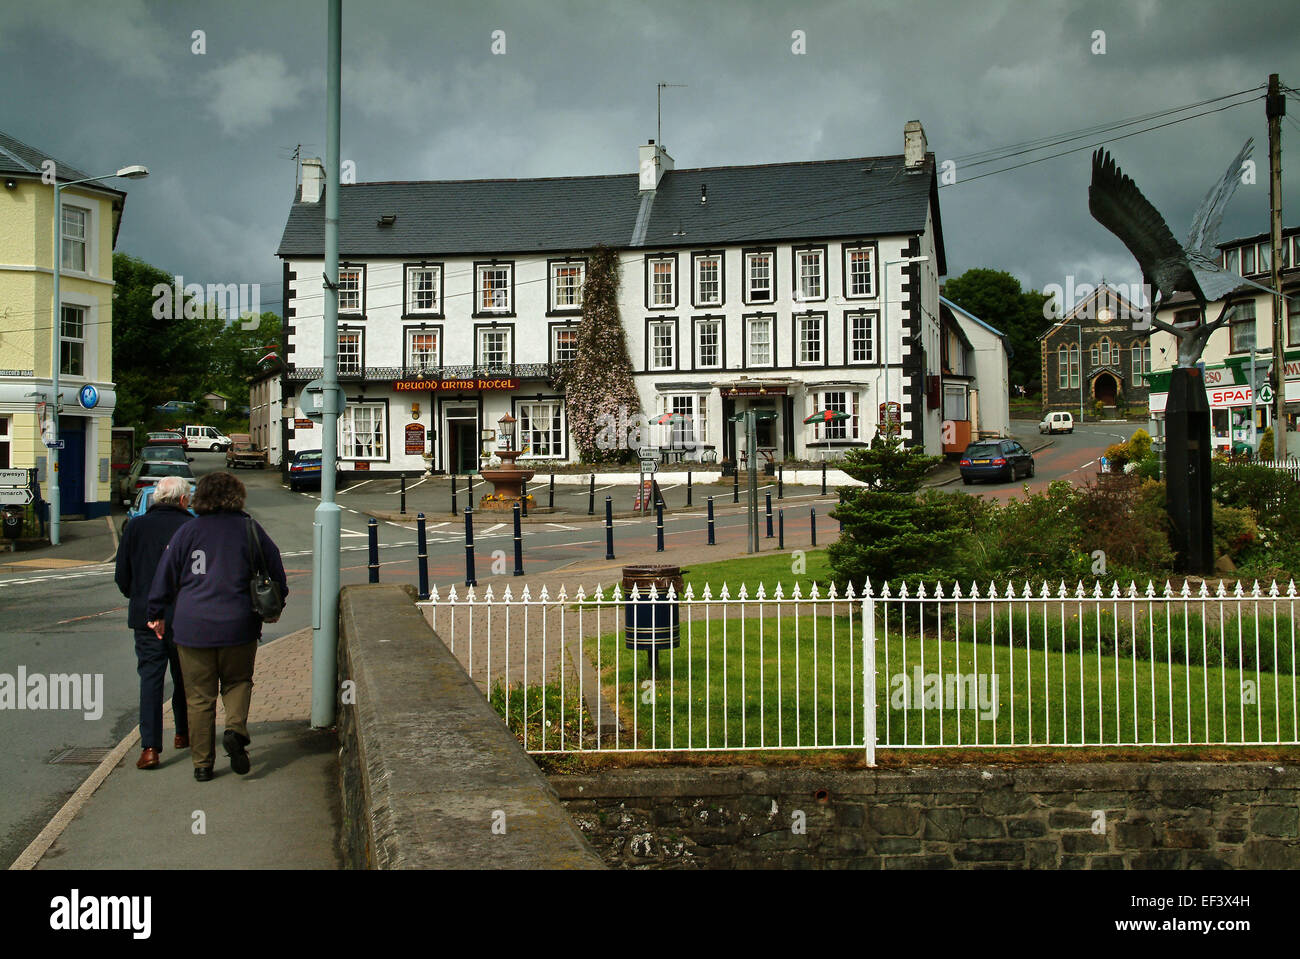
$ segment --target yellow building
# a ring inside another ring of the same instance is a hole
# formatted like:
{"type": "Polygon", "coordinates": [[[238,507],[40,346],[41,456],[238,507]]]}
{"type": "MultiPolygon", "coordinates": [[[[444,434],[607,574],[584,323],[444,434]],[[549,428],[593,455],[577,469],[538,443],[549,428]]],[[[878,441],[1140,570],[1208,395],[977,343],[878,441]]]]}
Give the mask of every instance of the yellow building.
{"type": "MultiPolygon", "coordinates": [[[[108,515],[111,499],[111,428],[115,397],[112,380],[112,257],[126,194],[95,182],[62,190],[60,297],[61,330],[59,435],[63,443],[59,466],[62,514],[69,518],[108,515]]],[[[65,183],[89,176],[0,131],[0,347],[0,468],[37,468],[42,494],[48,499],[48,451],[42,440],[42,417],[52,417],[52,349],[54,213],[54,177],[65,183]]]]}

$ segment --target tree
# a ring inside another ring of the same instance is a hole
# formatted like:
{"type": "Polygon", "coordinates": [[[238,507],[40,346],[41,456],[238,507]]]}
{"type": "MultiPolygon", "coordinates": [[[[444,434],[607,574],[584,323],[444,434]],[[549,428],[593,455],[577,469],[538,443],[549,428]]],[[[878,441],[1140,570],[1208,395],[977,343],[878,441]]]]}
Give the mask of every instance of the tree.
{"type": "Polygon", "coordinates": [[[156,317],[154,288],[158,285],[171,285],[173,278],[156,267],[123,253],[114,253],[113,338],[113,375],[117,399],[114,418],[117,423],[138,425],[153,417],[154,407],[172,399],[193,399],[200,391],[206,366],[205,343],[195,327],[196,321],[184,319],[184,310],[174,310],[175,316],[156,317]]]}
{"type": "Polygon", "coordinates": [[[1051,298],[1032,290],[1022,290],[1020,282],[1008,272],[976,267],[946,282],[942,291],[945,298],[1005,333],[1013,355],[1009,358],[1009,386],[1013,389],[1018,384],[1027,386],[1041,379],[1041,356],[1038,338],[1051,322],[1044,315],[1044,308],[1051,298]]]}
{"type": "Polygon", "coordinates": [[[640,402],[633,376],[617,299],[619,283],[619,259],[616,251],[601,245],[592,251],[583,288],[583,306],[576,357],[556,378],[565,392],[570,427],[583,462],[605,462],[625,460],[631,455],[628,448],[639,444],[629,440],[628,424],[635,426],[640,412],[640,402]]]}
{"type": "Polygon", "coordinates": [[[114,422],[142,427],[155,418],[154,407],[172,399],[195,400],[208,389],[229,397],[232,406],[246,406],[247,378],[259,371],[259,360],[280,345],[281,320],[272,312],[261,313],[256,329],[244,330],[247,320],[223,317],[213,304],[199,305],[186,296],[173,305],[170,293],[164,301],[155,293],[158,287],[170,288],[174,279],[160,269],[124,253],[114,253],[113,372],[117,395],[114,422]]]}
{"type": "Polygon", "coordinates": [[[925,474],[943,457],[927,456],[919,447],[905,447],[899,441],[877,438],[869,448],[851,450],[843,460],[842,470],[868,486],[840,489],[840,503],[830,515],[844,524],[841,536],[827,551],[837,581],[861,588],[869,578],[877,589],[886,581],[930,579],[943,573],[963,533],[962,510],[954,495],[933,491],[918,493],[925,474]]]}

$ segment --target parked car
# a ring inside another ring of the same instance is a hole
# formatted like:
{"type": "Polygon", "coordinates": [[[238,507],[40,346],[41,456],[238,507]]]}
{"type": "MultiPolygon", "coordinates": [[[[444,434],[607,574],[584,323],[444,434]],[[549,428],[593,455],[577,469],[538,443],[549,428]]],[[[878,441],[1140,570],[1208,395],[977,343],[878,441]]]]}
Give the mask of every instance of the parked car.
{"type": "MultiPolygon", "coordinates": [[[[153,504],[153,497],[157,489],[156,484],[142,487],[138,490],[134,501],[128,510],[123,527],[132,519],[144,514],[153,504]]],[[[190,497],[193,498],[194,486],[190,486],[190,497]]],[[[188,511],[193,515],[197,515],[191,507],[188,511]]]]}
{"type": "Polygon", "coordinates": [[[228,469],[243,467],[263,469],[267,466],[267,456],[266,451],[260,449],[253,443],[250,434],[235,433],[230,435],[231,444],[226,450],[226,464],[228,469]]]}
{"type": "Polygon", "coordinates": [[[997,440],[993,441],[980,441],[970,444],[962,455],[959,464],[960,473],[964,484],[969,485],[976,479],[1015,480],[1020,473],[1027,477],[1033,477],[1035,470],[1035,463],[1032,455],[1014,440],[997,440]]]}
{"type": "Polygon", "coordinates": [[[194,481],[194,476],[188,462],[164,461],[150,461],[140,457],[132,466],[123,483],[121,497],[123,504],[129,504],[140,489],[154,485],[165,476],[178,476],[194,481]]]}
{"type": "Polygon", "coordinates": [[[186,440],[187,448],[212,451],[223,451],[229,449],[231,444],[231,438],[223,434],[213,426],[197,425],[185,425],[183,433],[186,440]]]}
{"type": "Polygon", "coordinates": [[[175,431],[162,431],[146,433],[146,446],[159,445],[173,445],[181,447],[183,449],[188,449],[188,444],[182,432],[175,431]]]}
{"type": "Polygon", "coordinates": [[[172,400],[160,405],[154,407],[155,412],[163,414],[178,414],[184,412],[192,412],[196,407],[196,403],[191,401],[186,401],[172,400]]]}
{"type": "Polygon", "coordinates": [[[180,445],[172,444],[157,444],[151,445],[147,444],[141,448],[138,458],[156,462],[164,461],[183,462],[189,461],[185,450],[180,445]]]}
{"type": "Polygon", "coordinates": [[[1071,412],[1048,412],[1039,424],[1039,434],[1061,432],[1072,433],[1074,428],[1074,422],[1071,412]]]}
{"type": "Polygon", "coordinates": [[[297,451],[290,465],[289,474],[289,481],[291,489],[295,491],[307,486],[319,487],[321,476],[322,450],[318,449],[297,451]]]}

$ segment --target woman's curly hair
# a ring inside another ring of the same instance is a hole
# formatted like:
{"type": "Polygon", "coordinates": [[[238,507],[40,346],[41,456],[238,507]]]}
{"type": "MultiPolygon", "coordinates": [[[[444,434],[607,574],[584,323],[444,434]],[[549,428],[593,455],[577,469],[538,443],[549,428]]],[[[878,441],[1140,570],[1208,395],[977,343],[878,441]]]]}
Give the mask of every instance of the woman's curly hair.
{"type": "Polygon", "coordinates": [[[193,510],[200,515],[223,511],[239,512],[243,510],[246,497],[246,488],[242,481],[230,473],[222,471],[204,475],[198,481],[192,504],[193,510]]]}

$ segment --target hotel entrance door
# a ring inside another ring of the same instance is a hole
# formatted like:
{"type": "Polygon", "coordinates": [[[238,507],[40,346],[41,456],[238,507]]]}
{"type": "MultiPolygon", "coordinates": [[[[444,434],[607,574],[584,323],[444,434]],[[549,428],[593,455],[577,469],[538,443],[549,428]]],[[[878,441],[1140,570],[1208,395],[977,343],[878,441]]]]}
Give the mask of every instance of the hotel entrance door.
{"type": "Polygon", "coordinates": [[[461,475],[476,474],[479,468],[479,435],[477,411],[474,407],[449,409],[446,414],[447,428],[445,432],[447,439],[446,459],[450,472],[461,475]]]}

